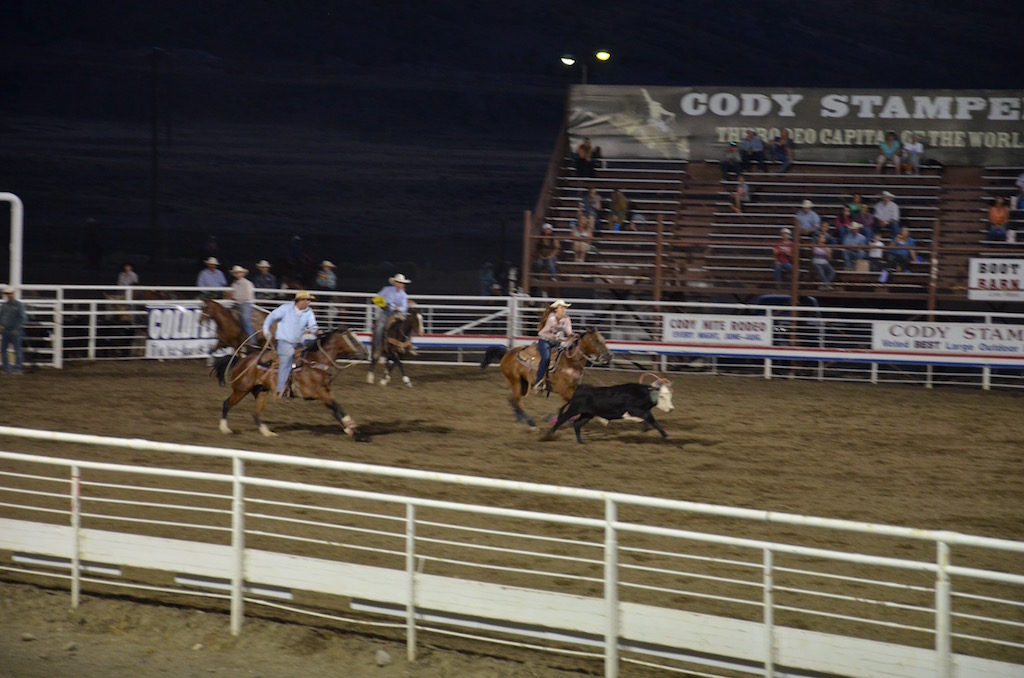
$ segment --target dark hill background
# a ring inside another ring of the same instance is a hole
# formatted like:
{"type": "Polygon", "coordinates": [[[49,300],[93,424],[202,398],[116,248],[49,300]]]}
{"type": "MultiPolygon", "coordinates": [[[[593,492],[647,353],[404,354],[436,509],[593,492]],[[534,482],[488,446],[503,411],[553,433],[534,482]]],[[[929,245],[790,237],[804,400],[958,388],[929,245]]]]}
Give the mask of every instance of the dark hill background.
{"type": "Polygon", "coordinates": [[[613,61],[589,66],[590,82],[665,85],[695,84],[955,88],[1022,88],[1024,2],[653,2],[606,3],[557,1],[544,3],[452,2],[89,2],[7,0],[0,37],[0,189],[17,193],[26,202],[26,282],[113,282],[121,259],[136,260],[145,282],[191,284],[206,237],[216,234],[223,263],[280,262],[292,235],[300,235],[310,258],[335,260],[345,289],[376,289],[388,274],[400,269],[415,280],[414,292],[473,292],[482,260],[518,262],[523,210],[533,207],[559,127],[567,89],[580,75],[559,65],[558,55],[607,47],[613,61]],[[151,129],[155,60],[159,153],[157,229],[151,224],[151,129]],[[90,266],[82,250],[91,242],[103,249],[100,266],[90,266]]]}

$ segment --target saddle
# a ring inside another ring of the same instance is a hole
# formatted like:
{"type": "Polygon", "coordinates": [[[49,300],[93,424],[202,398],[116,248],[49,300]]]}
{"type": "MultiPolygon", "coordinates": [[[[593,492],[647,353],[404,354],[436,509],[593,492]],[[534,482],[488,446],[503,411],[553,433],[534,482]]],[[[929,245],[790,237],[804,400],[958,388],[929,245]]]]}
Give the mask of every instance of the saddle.
{"type": "MultiPolygon", "coordinates": [[[[526,366],[534,362],[539,359],[539,354],[537,348],[537,342],[535,341],[518,353],[516,357],[517,361],[526,366]]],[[[559,347],[552,347],[549,361],[546,373],[550,374],[556,370],[566,350],[565,348],[559,347]]]]}

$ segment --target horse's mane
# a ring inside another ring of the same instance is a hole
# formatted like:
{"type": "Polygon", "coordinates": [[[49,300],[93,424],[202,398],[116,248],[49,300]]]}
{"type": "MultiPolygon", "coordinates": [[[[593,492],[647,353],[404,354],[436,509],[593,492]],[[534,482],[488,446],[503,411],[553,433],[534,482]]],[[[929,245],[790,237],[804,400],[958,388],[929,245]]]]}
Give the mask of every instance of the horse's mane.
{"type": "Polygon", "coordinates": [[[318,353],[321,347],[326,345],[334,335],[341,333],[348,332],[348,327],[340,326],[335,328],[331,329],[320,335],[314,343],[304,349],[302,353],[303,357],[310,357],[318,353]]]}

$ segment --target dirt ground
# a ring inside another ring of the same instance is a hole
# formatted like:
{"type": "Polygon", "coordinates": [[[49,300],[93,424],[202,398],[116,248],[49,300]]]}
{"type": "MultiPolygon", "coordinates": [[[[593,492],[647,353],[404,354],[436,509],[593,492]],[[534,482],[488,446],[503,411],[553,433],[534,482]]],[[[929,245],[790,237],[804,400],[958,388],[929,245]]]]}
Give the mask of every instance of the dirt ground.
{"type": "MultiPolygon", "coordinates": [[[[674,376],[676,411],[656,414],[671,436],[666,441],[630,422],[584,428],[585,445],[577,445],[570,428],[547,442],[514,421],[498,368],[411,366],[415,388],[367,386],[361,366],[340,373],[333,392],[369,439],[362,443],[347,439],[320,404],[297,401],[271,402],[264,418],[280,437],[262,438],[249,418],[250,400],[231,413],[234,435],[224,436],[216,429],[224,391],[199,362],[73,363],[62,371],[47,370],[0,378],[4,403],[0,421],[11,425],[231,447],[610,490],[695,501],[937,529],[1024,540],[1024,484],[1020,469],[1021,394],[973,389],[934,389],[690,375],[674,376]]],[[[452,645],[441,643],[413,666],[406,664],[402,645],[384,639],[253,619],[239,639],[230,638],[225,615],[87,596],[87,612],[69,613],[67,592],[44,592],[8,582],[0,586],[0,676],[71,675],[312,675],[342,670],[358,675],[439,677],[561,675],[543,656],[527,655],[514,662],[450,651],[452,645]],[[386,649],[393,663],[378,668],[373,653],[386,649]]],[[[636,373],[590,370],[587,382],[605,384],[636,380],[636,373]]],[[[559,403],[529,397],[525,408],[536,417],[552,414],[559,403]]],[[[4,441],[5,449],[37,450],[33,443],[4,441]]]]}

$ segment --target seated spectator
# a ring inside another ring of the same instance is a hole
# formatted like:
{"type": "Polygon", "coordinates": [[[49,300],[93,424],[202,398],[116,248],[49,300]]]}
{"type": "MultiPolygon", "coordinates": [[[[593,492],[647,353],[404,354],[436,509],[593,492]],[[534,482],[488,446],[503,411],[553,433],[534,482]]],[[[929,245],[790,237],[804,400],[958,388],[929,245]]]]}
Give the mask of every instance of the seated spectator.
{"type": "Polygon", "coordinates": [[[823,289],[831,289],[831,285],[837,273],[831,263],[831,252],[827,242],[827,237],[825,233],[820,233],[817,242],[812,249],[812,265],[816,276],[823,284],[823,289]]]}
{"type": "Polygon", "coordinates": [[[850,211],[851,217],[855,219],[859,216],[865,207],[860,193],[854,193],[852,196],[850,201],[847,205],[850,211]]]}
{"type": "Polygon", "coordinates": [[[1015,201],[1011,199],[1011,209],[1024,209],[1024,172],[1022,172],[1015,181],[1018,191],[1015,201]]]}
{"type": "Polygon", "coordinates": [[[779,136],[774,137],[772,144],[772,153],[774,162],[779,165],[778,173],[784,173],[788,172],[792,165],[794,158],[794,152],[795,146],[793,141],[789,138],[787,130],[782,129],[779,136]]]}
{"type": "Polygon", "coordinates": [[[123,287],[135,286],[139,284],[139,277],[133,269],[133,265],[126,261],[123,265],[122,270],[119,274],[117,280],[117,285],[123,287]]]}
{"type": "Polygon", "coordinates": [[[990,208],[988,214],[989,227],[987,234],[987,239],[991,241],[1006,241],[1007,235],[1007,225],[1009,221],[1009,210],[1001,196],[997,196],[994,203],[990,208]]]}
{"type": "Polygon", "coordinates": [[[583,141],[579,144],[574,155],[576,170],[577,177],[594,177],[596,174],[593,162],[593,148],[589,137],[584,137],[583,141]]]}
{"type": "Polygon", "coordinates": [[[880,234],[875,232],[870,242],[870,248],[868,252],[869,266],[871,272],[878,272],[882,271],[883,267],[885,252],[885,244],[880,234]]]}
{"type": "Polygon", "coordinates": [[[764,143],[755,130],[751,128],[746,131],[746,137],[740,144],[741,166],[743,172],[748,172],[751,162],[757,162],[762,172],[767,172],[764,143]]]}
{"type": "Polygon", "coordinates": [[[587,228],[591,234],[596,230],[597,224],[597,219],[601,210],[602,203],[596,188],[591,188],[587,194],[580,200],[577,217],[577,220],[581,226],[587,228]]]}
{"type": "Polygon", "coordinates": [[[738,176],[742,170],[742,162],[738,147],[738,143],[734,141],[729,143],[726,153],[720,164],[723,180],[729,180],[731,176],[738,176]]]}
{"type": "Polygon", "coordinates": [[[553,235],[553,226],[549,223],[544,223],[541,230],[541,237],[538,241],[536,249],[535,271],[542,273],[547,273],[554,276],[557,272],[557,266],[558,244],[553,235]]]}
{"type": "Polygon", "coordinates": [[[797,213],[794,219],[794,224],[801,237],[816,237],[821,228],[821,221],[819,216],[813,209],[813,203],[809,200],[804,200],[801,208],[797,213]]]}
{"type": "Polygon", "coordinates": [[[888,131],[885,135],[885,139],[879,143],[879,154],[876,161],[876,173],[881,175],[885,166],[890,163],[894,166],[896,175],[900,174],[901,158],[901,145],[893,131],[888,131]]]}
{"type": "Polygon", "coordinates": [[[908,228],[904,227],[899,232],[892,242],[893,248],[890,253],[894,270],[905,271],[910,271],[910,263],[916,260],[916,255],[914,249],[914,241],[909,232],[908,228]]]}
{"type": "Polygon", "coordinates": [[[847,231],[845,237],[841,242],[844,245],[843,256],[845,264],[847,270],[856,270],[858,261],[867,260],[868,252],[865,248],[869,244],[863,233],[861,224],[853,222],[847,231]]]}
{"type": "Polygon", "coordinates": [[[612,230],[617,231],[624,230],[628,222],[629,204],[629,200],[619,188],[614,189],[610,200],[609,213],[609,225],[612,230]]]}
{"type": "Polygon", "coordinates": [[[836,242],[843,243],[853,222],[850,210],[848,206],[843,206],[839,215],[834,222],[836,242]]]}
{"type": "Polygon", "coordinates": [[[920,175],[920,164],[923,154],[924,149],[923,144],[919,135],[914,133],[910,142],[903,146],[902,159],[905,171],[910,174],[920,175]]]}
{"type": "Polygon", "coordinates": [[[854,217],[854,221],[861,224],[863,228],[862,233],[870,242],[878,229],[878,224],[871,209],[865,205],[856,217],[854,217]]]}
{"type": "Polygon", "coordinates": [[[737,184],[735,189],[732,193],[733,211],[739,213],[743,213],[743,205],[751,200],[751,195],[749,187],[746,183],[744,177],[741,173],[737,179],[737,184]]]}
{"type": "Polygon", "coordinates": [[[591,245],[593,230],[581,222],[573,221],[570,222],[572,243],[574,254],[574,261],[578,263],[584,262],[591,245]]]}
{"type": "Polygon", "coordinates": [[[781,284],[784,275],[791,273],[793,269],[792,265],[793,243],[791,230],[787,228],[782,228],[780,240],[773,246],[774,266],[773,264],[774,277],[777,287],[781,284]]]}
{"type": "Polygon", "coordinates": [[[900,229],[900,213],[899,206],[893,201],[894,195],[888,191],[883,191],[881,195],[882,199],[874,206],[874,216],[878,223],[876,228],[881,229],[885,228],[889,230],[892,238],[895,239],[900,229]]]}

